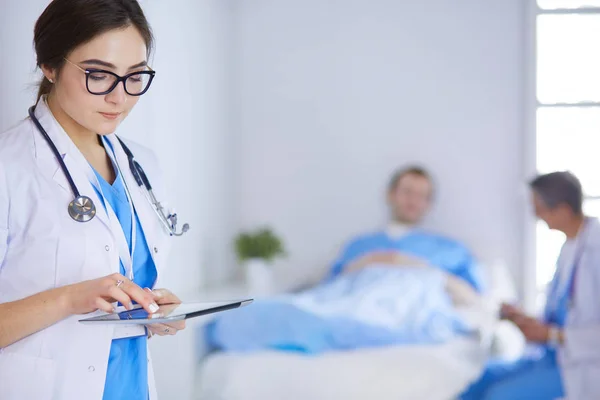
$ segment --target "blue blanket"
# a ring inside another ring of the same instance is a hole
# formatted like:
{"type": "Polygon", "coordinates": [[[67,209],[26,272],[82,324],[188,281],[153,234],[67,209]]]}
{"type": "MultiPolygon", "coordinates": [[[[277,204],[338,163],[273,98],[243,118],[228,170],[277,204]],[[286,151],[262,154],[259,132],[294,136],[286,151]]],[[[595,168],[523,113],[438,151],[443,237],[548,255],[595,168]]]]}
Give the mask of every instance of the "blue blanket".
{"type": "Polygon", "coordinates": [[[230,351],[250,351],[273,349],[311,353],[391,345],[444,342],[468,330],[454,309],[444,287],[444,276],[442,271],[431,268],[397,268],[373,265],[358,272],[343,275],[302,293],[286,295],[258,301],[248,307],[221,314],[205,328],[209,348],[230,351]]]}

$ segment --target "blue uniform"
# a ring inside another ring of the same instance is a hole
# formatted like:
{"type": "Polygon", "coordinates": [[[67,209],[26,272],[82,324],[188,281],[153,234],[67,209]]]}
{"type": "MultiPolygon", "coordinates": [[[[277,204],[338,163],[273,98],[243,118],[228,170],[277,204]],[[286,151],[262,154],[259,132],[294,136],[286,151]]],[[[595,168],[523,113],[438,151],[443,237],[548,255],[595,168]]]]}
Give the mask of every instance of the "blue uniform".
{"type": "MultiPolygon", "coordinates": [[[[149,396],[148,383],[147,338],[145,335],[139,337],[116,339],[112,341],[103,397],[103,400],[115,400],[119,399],[138,400],[147,400],[149,396]]],[[[132,245],[132,224],[131,211],[122,177],[118,174],[112,186],[107,182],[95,171],[102,193],[96,188],[98,195],[103,201],[108,203],[115,213],[123,230],[130,250],[132,245]]],[[[153,287],[157,277],[157,271],[151,255],[136,212],[134,218],[136,225],[136,240],[133,259],[134,282],[142,288],[153,287]]],[[[125,275],[125,268],[121,261],[121,273],[125,275]]]]}
{"type": "Polygon", "coordinates": [[[398,238],[392,237],[385,232],[378,232],[361,236],[349,242],[333,265],[330,272],[330,280],[338,275],[352,262],[369,253],[381,251],[398,251],[427,260],[430,264],[461,278],[468,282],[478,291],[483,291],[483,282],[480,267],[472,255],[466,247],[456,241],[440,235],[419,231],[415,231],[398,238]]]}

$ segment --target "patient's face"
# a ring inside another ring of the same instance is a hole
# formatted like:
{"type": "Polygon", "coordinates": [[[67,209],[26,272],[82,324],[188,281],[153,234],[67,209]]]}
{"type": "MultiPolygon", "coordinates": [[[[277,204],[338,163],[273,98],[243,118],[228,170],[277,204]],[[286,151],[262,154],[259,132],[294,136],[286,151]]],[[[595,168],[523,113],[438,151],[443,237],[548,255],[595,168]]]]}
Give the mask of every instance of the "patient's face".
{"type": "Polygon", "coordinates": [[[407,174],[400,179],[395,189],[390,192],[388,197],[388,201],[393,213],[394,218],[399,222],[410,224],[417,224],[422,220],[429,209],[431,200],[432,190],[432,185],[428,178],[414,174],[407,174]]]}

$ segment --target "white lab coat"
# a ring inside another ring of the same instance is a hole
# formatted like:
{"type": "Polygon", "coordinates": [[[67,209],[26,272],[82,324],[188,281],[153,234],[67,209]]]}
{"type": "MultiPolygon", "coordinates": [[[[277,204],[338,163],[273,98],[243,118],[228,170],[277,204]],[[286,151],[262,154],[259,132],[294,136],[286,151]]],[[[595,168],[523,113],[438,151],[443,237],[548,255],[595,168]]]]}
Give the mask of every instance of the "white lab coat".
{"type": "MultiPolygon", "coordinates": [[[[0,303],[10,302],[50,289],[108,275],[119,271],[119,263],[117,242],[111,230],[108,217],[85,172],[86,160],[54,118],[44,101],[39,101],[35,114],[61,153],[79,191],[93,200],[97,209],[96,217],[88,223],[77,223],[67,214],[67,205],[74,197],[67,180],[50,148],[31,120],[27,119],[11,130],[0,135],[0,303]]],[[[0,350],[0,398],[4,400],[34,399],[39,400],[102,400],[110,348],[114,330],[112,326],[92,326],[79,323],[80,316],[73,316],[0,350]]],[[[108,135],[128,186],[155,264],[160,275],[168,249],[169,237],[146,198],[144,190],[137,186],[129,169],[126,155],[113,135],[108,135]]],[[[157,160],[149,150],[127,142],[139,163],[143,166],[159,199],[165,199],[157,171],[157,160]]],[[[151,360],[148,358],[150,399],[155,400],[156,394],[151,360]]]]}
{"type": "Polygon", "coordinates": [[[582,399],[600,399],[600,222],[596,219],[589,218],[583,232],[578,236],[585,238],[584,249],[577,270],[573,296],[574,302],[567,315],[565,330],[565,344],[558,350],[558,358],[567,398],[571,400],[582,399]]]}

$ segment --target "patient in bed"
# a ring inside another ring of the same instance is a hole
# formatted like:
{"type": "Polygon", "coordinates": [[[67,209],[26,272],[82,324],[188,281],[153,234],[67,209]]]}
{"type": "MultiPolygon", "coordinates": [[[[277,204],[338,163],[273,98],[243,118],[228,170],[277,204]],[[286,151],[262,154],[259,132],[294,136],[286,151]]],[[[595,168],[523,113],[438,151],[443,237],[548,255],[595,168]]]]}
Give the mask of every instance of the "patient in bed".
{"type": "Polygon", "coordinates": [[[420,224],[430,208],[434,192],[433,180],[427,171],[419,167],[410,167],[398,170],[391,178],[388,187],[387,200],[391,215],[389,224],[385,230],[359,236],[347,244],[331,268],[330,279],[335,278],[341,274],[357,271],[373,265],[384,265],[394,268],[419,266],[439,269],[445,272],[447,277],[447,288],[457,302],[467,302],[473,300],[482,289],[481,268],[465,246],[454,240],[419,228],[420,224]]]}
{"type": "Polygon", "coordinates": [[[410,168],[397,172],[390,180],[388,200],[392,215],[392,221],[386,230],[361,236],[349,242],[333,265],[326,280],[305,291],[260,300],[248,307],[219,315],[206,330],[209,348],[233,351],[252,351],[269,349],[314,353],[393,345],[440,343],[470,332],[470,327],[463,320],[456,306],[469,303],[475,299],[482,286],[478,266],[466,247],[451,239],[419,229],[418,225],[429,209],[433,192],[433,182],[425,170],[410,168]]]}

